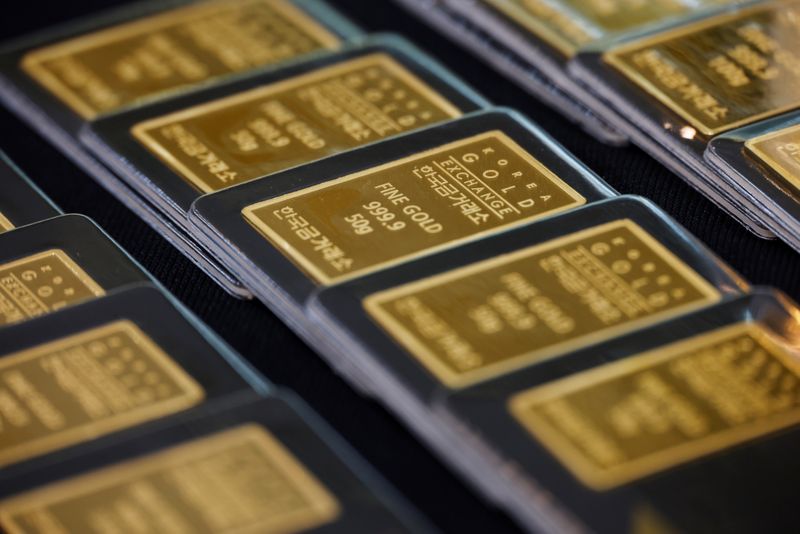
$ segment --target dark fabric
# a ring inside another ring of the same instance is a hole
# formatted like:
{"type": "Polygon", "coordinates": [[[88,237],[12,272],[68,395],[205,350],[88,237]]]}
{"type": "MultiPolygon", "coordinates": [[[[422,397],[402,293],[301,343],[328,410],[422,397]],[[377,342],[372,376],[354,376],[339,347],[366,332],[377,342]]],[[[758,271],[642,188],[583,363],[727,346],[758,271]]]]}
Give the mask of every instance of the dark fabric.
{"type": "MultiPolygon", "coordinates": [[[[377,404],[356,394],[264,307],[254,302],[241,302],[227,296],[187,260],[55,150],[5,110],[0,110],[2,138],[0,147],[67,212],[80,212],[93,218],[198,315],[274,382],[292,388],[335,428],[406,497],[445,532],[495,532],[516,531],[508,518],[481,502],[390,415],[377,404]]],[[[784,244],[757,239],[655,161],[636,148],[610,148],[597,142],[558,115],[389,1],[330,0],[367,31],[393,31],[407,36],[475,87],[494,103],[519,109],[541,125],[620,192],[643,195],[657,202],[753,283],[775,286],[800,299],[800,257],[784,244]]],[[[77,0],[72,2],[51,1],[15,2],[0,20],[0,35],[4,40],[122,2],[107,0],[77,0]]]]}

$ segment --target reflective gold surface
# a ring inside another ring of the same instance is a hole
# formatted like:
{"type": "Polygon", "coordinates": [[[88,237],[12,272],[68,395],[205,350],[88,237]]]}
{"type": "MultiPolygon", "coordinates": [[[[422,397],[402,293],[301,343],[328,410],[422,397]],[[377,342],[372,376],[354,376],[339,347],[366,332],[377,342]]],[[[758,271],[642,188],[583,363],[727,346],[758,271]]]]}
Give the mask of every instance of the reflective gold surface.
{"type": "Polygon", "coordinates": [[[673,16],[688,13],[699,4],[719,3],[712,0],[702,0],[698,2],[675,0],[489,0],[482,0],[496,8],[518,24],[569,57],[573,56],[581,46],[608,36],[613,33],[629,31],[649,23],[655,23],[673,16]]]}
{"type": "Polygon", "coordinates": [[[209,82],[221,76],[283,61],[323,48],[333,48],[339,45],[339,39],[287,0],[217,0],[178,8],[133,22],[115,26],[32,51],[23,58],[22,66],[25,71],[84,118],[89,119],[130,104],[183,88],[209,82]]]}
{"type": "Polygon", "coordinates": [[[411,72],[387,54],[376,53],[322,68],[308,73],[139,124],[133,128],[133,136],[182,177],[202,192],[211,192],[394,135],[458,116],[462,113],[411,72]]]}
{"type": "Polygon", "coordinates": [[[11,534],[71,533],[76,534],[134,534],[145,532],[208,534],[290,534],[321,526],[334,520],[340,513],[337,501],[290,452],[262,427],[253,424],[224,431],[156,453],[45,487],[0,503],[0,525],[11,534]]]}
{"type": "Polygon", "coordinates": [[[800,106],[800,1],[769,3],[679,28],[614,49],[605,54],[605,60],[619,70],[641,88],[685,119],[703,134],[712,135],[800,106]]]}
{"type": "Polygon", "coordinates": [[[796,190],[800,190],[800,124],[748,140],[745,144],[746,148],[759,159],[782,177],[786,183],[796,190]]]}
{"type": "Polygon", "coordinates": [[[118,321],[113,323],[0,358],[0,465],[8,464],[56,450],[188,408],[199,403],[204,396],[201,387],[179,367],[145,334],[132,322],[118,321]]]}
{"type": "Polygon", "coordinates": [[[605,224],[524,249],[369,296],[364,303],[367,312],[400,344],[444,384],[460,388],[516,369],[708,304],[720,299],[718,291],[632,221],[624,219],[605,224]]]}
{"type": "Polygon", "coordinates": [[[242,213],[270,242],[318,282],[327,284],[360,275],[468,240],[477,238],[585,203],[585,199],[561,180],[501,131],[491,131],[454,142],[434,149],[247,207],[242,213]]]}
{"type": "Polygon", "coordinates": [[[0,211],[0,232],[10,230],[14,228],[14,226],[8,218],[6,218],[0,211]]]}
{"type": "Polygon", "coordinates": [[[800,421],[800,360],[756,325],[741,323],[603,366],[519,394],[511,399],[509,406],[514,416],[582,481],[595,489],[604,490],[680,464],[796,423],[800,421]]]}
{"type": "Polygon", "coordinates": [[[53,249],[0,265],[0,326],[17,322],[36,317],[84,300],[103,295],[105,291],[65,253],[61,250],[53,249]]]}

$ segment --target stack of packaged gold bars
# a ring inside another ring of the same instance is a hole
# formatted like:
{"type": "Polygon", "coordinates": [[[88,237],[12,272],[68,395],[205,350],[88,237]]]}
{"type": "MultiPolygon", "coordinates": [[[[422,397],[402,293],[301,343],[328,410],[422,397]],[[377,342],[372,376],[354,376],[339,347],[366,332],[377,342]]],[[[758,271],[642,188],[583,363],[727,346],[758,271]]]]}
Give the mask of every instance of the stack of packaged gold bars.
{"type": "MultiPolygon", "coordinates": [[[[621,196],[518,112],[492,106],[429,57],[398,36],[365,36],[320,0],[236,0],[139,5],[13,43],[0,56],[0,94],[9,106],[236,296],[259,298],[358,389],[382,402],[485,497],[530,530],[619,532],[748,531],[785,527],[796,512],[791,493],[798,461],[792,446],[800,416],[800,309],[778,291],[752,288],[658,207],[641,197],[621,196]]],[[[151,280],[84,218],[65,215],[0,234],[0,308],[10,326],[0,327],[0,464],[0,527],[12,532],[420,532],[429,527],[346,451],[295,399],[272,389],[173,299],[153,287],[121,287],[151,280]]],[[[621,83],[632,64],[673,87],[694,107],[701,97],[670,64],[669,53],[684,60],[699,47],[684,29],[606,54],[577,54],[600,88],[621,83]]],[[[794,53],[761,30],[761,16],[791,23],[794,4],[765,4],[690,25],[708,54],[707,28],[724,36],[733,55],[739,38],[768,47],[788,70],[794,53]]],[[[701,128],[675,130],[688,148],[709,141],[701,128]]],[[[468,5],[424,2],[440,16],[470,13],[468,5]]],[[[566,37],[549,43],[566,55],[571,43],[566,37]]],[[[770,83],[776,103],[792,91],[770,83]]],[[[616,136],[617,121],[595,127],[616,136]]],[[[0,203],[11,227],[16,212],[0,203]]],[[[568,24],[549,3],[552,21],[568,24]]],[[[731,117],[750,109],[729,107],[731,117]]]]}
{"type": "Polygon", "coordinates": [[[605,142],[619,144],[631,139],[761,238],[779,238],[800,252],[800,3],[795,0],[751,1],[725,0],[398,0],[446,33],[605,142]]]}
{"type": "Polygon", "coordinates": [[[11,534],[143,532],[178,533],[285,532],[424,532],[430,528],[297,397],[268,383],[162,287],[92,221],[80,215],[64,215],[5,158],[0,165],[2,232],[0,236],[0,532],[11,534]]]}

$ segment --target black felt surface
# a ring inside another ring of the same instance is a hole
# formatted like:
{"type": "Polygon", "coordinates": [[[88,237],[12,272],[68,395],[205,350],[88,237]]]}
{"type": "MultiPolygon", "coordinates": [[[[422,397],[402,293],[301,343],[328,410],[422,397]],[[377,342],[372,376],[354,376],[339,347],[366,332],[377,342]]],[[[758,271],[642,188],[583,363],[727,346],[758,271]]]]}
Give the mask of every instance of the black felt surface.
{"type": "MultiPolygon", "coordinates": [[[[33,180],[67,212],[82,212],[95,220],[198,315],[273,381],[292,388],[302,397],[436,525],[446,532],[515,532],[515,527],[505,516],[484,505],[379,405],[358,396],[266,309],[255,302],[241,302],[227,296],[187,260],[54,149],[5,110],[0,110],[0,146],[33,180]]],[[[541,125],[620,192],[642,194],[658,203],[752,282],[776,286],[796,298],[800,297],[800,257],[784,244],[757,239],[655,161],[635,148],[610,148],[599,143],[480,62],[427,27],[388,0],[330,0],[367,31],[394,31],[406,36],[465,79],[496,104],[517,108],[541,125]]],[[[0,36],[3,40],[123,2],[111,0],[15,2],[0,20],[0,36]]]]}

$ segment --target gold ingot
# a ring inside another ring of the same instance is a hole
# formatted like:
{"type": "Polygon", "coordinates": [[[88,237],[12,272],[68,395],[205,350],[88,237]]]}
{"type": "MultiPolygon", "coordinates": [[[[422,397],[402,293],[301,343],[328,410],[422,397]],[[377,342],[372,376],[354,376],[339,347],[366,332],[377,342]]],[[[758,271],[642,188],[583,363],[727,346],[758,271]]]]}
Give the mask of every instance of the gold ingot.
{"type": "Polygon", "coordinates": [[[683,118],[700,133],[709,136],[788,111],[800,105],[800,1],[774,2],[715,17],[639,40],[611,50],[604,55],[605,61],[617,69],[643,90],[683,118]]]}
{"type": "Polygon", "coordinates": [[[251,424],[223,431],[155,453],[44,487],[0,503],[0,526],[10,534],[34,534],[42,531],[81,534],[88,532],[189,532],[196,534],[293,534],[316,528],[331,522],[341,513],[339,504],[324,486],[275,438],[259,425],[251,424]]]}
{"type": "Polygon", "coordinates": [[[461,111],[388,54],[375,53],[349,60],[138,124],[132,130],[133,136],[180,176],[202,192],[212,192],[340,152],[461,115],[461,111]]]}
{"type": "Polygon", "coordinates": [[[133,104],[150,100],[184,89],[206,84],[224,76],[286,61],[321,49],[338,47],[341,40],[287,0],[217,0],[187,6],[87,34],[32,51],[23,58],[22,69],[86,120],[133,104]]]}
{"type": "Polygon", "coordinates": [[[275,246],[318,283],[329,284],[384,268],[470,240],[485,238],[490,235],[585,203],[585,199],[500,130],[494,130],[456,141],[433,149],[249,206],[243,210],[243,216],[275,246]]]}
{"type": "Polygon", "coordinates": [[[369,315],[445,386],[458,388],[477,383],[515,370],[707,305],[721,298],[718,291],[634,222],[624,219],[584,230],[547,242],[374,294],[365,299],[364,305],[369,315]]]}
{"type": "Polygon", "coordinates": [[[131,321],[118,321],[0,358],[0,412],[4,424],[0,428],[0,467],[87,441],[114,431],[124,429],[186,409],[199,403],[205,397],[202,388],[175,363],[172,359],[131,321]]]}
{"type": "Polygon", "coordinates": [[[739,323],[648,352],[603,365],[515,395],[508,404],[513,416],[582,482],[597,490],[606,490],[728,448],[800,422],[800,367],[797,356],[775,341],[760,327],[751,323],[739,323]]]}

